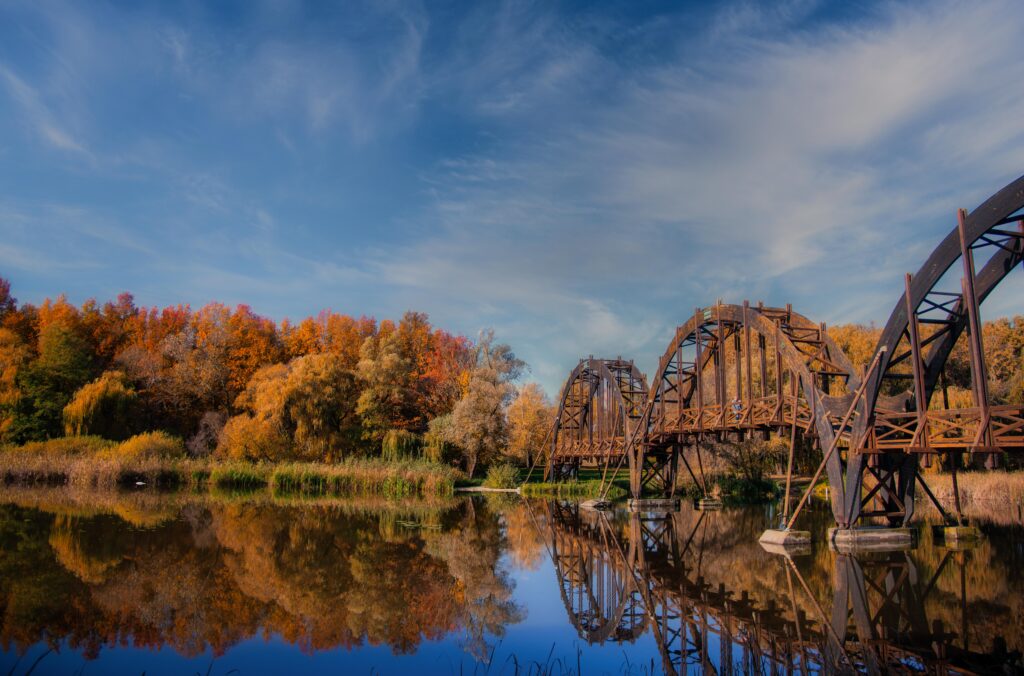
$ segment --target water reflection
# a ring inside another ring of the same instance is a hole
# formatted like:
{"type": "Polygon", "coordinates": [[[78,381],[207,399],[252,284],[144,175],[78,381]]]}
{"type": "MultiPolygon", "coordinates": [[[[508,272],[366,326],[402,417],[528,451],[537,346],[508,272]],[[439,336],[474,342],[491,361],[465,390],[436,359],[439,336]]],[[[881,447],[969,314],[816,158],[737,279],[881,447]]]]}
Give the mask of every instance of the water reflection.
{"type": "MultiPolygon", "coordinates": [[[[236,647],[252,639],[273,639],[263,651],[293,661],[296,645],[306,654],[341,653],[343,668],[360,653],[378,671],[478,672],[513,673],[516,664],[543,663],[550,651],[562,659],[554,673],[598,672],[825,673],[847,672],[1022,673],[1024,637],[1024,541],[1019,527],[987,526],[985,538],[969,550],[948,548],[926,527],[914,551],[852,556],[836,554],[819,545],[793,560],[764,551],[755,539],[772,517],[770,506],[700,513],[687,507],[673,514],[586,511],[571,503],[526,502],[507,496],[424,505],[354,503],[291,505],[264,501],[123,495],[99,503],[57,493],[27,494],[0,508],[0,638],[6,670],[20,654],[26,659],[13,673],[24,673],[46,647],[96,660],[130,649],[168,648],[183,658],[234,656],[218,674],[240,663],[242,673],[261,673],[260,657],[245,658],[236,647]],[[420,658],[433,647],[441,658],[420,658]]],[[[181,664],[154,650],[139,658],[146,671],[180,672],[181,664]]],[[[72,665],[53,654],[34,673],[72,665]]],[[[807,516],[819,532],[828,525],[828,510],[807,516]]],[[[109,674],[111,661],[98,667],[109,674]]]]}
{"type": "Polygon", "coordinates": [[[329,507],[288,507],[255,503],[186,505],[179,517],[142,528],[114,515],[79,515],[60,509],[54,513],[8,505],[0,507],[0,642],[21,652],[42,640],[54,648],[65,644],[92,659],[108,646],[168,647],[185,656],[195,656],[210,648],[218,655],[248,637],[276,635],[309,651],[366,644],[389,646],[395,653],[413,653],[421,642],[458,634],[462,647],[474,655],[486,654],[488,637],[500,637],[507,625],[521,619],[507,571],[498,564],[504,541],[497,516],[482,504],[467,501],[448,511],[420,514],[357,512],[329,507]]]}
{"type": "Polygon", "coordinates": [[[753,509],[711,513],[687,510],[669,514],[612,514],[583,510],[574,504],[552,503],[543,508],[550,535],[549,547],[569,621],[587,643],[632,642],[649,631],[657,645],[661,670],[669,675],[694,671],[717,673],[896,673],[1017,673],[1022,671],[1021,640],[1020,546],[1012,542],[1008,558],[997,560],[991,540],[968,552],[937,546],[928,528],[917,551],[841,555],[820,547],[795,560],[760,550],[754,541],[765,520],[750,528],[753,509]],[[986,626],[971,628],[976,617],[986,626]]]}

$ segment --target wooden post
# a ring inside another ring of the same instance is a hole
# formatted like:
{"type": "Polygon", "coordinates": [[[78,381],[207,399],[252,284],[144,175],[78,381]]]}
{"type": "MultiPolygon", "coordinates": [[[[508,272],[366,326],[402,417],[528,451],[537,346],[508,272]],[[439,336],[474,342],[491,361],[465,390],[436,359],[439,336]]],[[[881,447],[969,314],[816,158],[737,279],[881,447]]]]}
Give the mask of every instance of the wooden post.
{"type": "Polygon", "coordinates": [[[702,313],[699,307],[695,312],[695,388],[697,408],[697,427],[698,437],[703,429],[703,363],[702,340],[703,333],[702,326],[702,313]]]}
{"type": "MultiPolygon", "coordinates": [[[[927,414],[927,402],[925,382],[923,356],[921,352],[921,346],[918,320],[916,310],[911,299],[911,274],[907,273],[905,277],[905,301],[911,350],[915,405],[917,416],[917,425],[910,444],[911,447],[927,447],[928,443],[927,414]]],[[[910,447],[908,452],[916,452],[910,447]]]]}
{"type": "MultiPolygon", "coordinates": [[[[795,418],[791,428],[791,434],[787,466],[785,494],[784,499],[784,504],[783,521],[788,520],[789,512],[791,487],[795,449],[796,431],[796,425],[795,418]]],[[[795,401],[797,394],[798,383],[797,379],[793,379],[791,390],[795,401]]]]}
{"type": "MultiPolygon", "coordinates": [[[[963,302],[967,308],[969,324],[969,342],[972,370],[972,389],[981,414],[981,419],[978,437],[971,446],[975,448],[979,445],[989,447],[993,446],[990,425],[989,401],[981,323],[975,286],[975,270],[973,252],[966,238],[966,223],[967,213],[961,208],[958,212],[958,228],[964,273],[962,280],[963,302]]],[[[985,464],[991,468],[996,464],[991,456],[985,464]]]]}
{"type": "Polygon", "coordinates": [[[752,411],[753,390],[752,371],[751,331],[749,323],[750,314],[749,311],[749,301],[745,300],[743,304],[744,342],[744,347],[746,378],[746,397],[748,401],[748,423],[753,422],[750,418],[752,411]]]}

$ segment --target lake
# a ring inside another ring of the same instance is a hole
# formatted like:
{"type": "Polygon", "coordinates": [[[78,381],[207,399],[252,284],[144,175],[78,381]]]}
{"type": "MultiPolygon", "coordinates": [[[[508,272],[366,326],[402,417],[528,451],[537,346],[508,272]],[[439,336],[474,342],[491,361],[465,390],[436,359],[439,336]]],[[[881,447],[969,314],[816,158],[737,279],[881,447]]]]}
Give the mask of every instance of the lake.
{"type": "Polygon", "coordinates": [[[939,533],[923,523],[912,551],[839,556],[819,542],[831,518],[822,507],[807,514],[818,543],[793,559],[767,552],[756,543],[761,530],[777,519],[776,506],[736,507],[701,513],[686,503],[677,513],[593,512],[565,502],[529,501],[506,495],[396,504],[380,501],[285,502],[243,495],[199,496],[145,492],[97,494],[7,488],[0,496],[0,668],[7,674],[334,674],[693,673],[888,671],[1019,673],[1024,669],[1024,529],[1013,523],[980,523],[984,538],[970,548],[946,547],[939,533]]]}

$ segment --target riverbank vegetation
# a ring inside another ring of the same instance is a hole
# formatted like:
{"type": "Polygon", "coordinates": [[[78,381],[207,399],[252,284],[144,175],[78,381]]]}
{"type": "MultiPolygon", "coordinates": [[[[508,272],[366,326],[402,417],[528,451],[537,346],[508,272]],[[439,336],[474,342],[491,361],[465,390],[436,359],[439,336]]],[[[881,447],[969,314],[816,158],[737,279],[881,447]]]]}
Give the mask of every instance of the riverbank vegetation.
{"type": "Polygon", "coordinates": [[[4,484],[37,485],[71,485],[97,489],[139,486],[193,490],[242,490],[269,489],[276,494],[381,496],[393,499],[414,496],[450,496],[462,474],[457,468],[418,459],[383,460],[378,458],[355,458],[332,463],[301,462],[255,463],[245,461],[189,458],[181,441],[160,432],[140,434],[120,443],[93,437],[63,438],[8,448],[0,453],[0,476],[4,484]]]}
{"type": "Polygon", "coordinates": [[[37,306],[16,303],[5,280],[0,279],[0,470],[9,482],[190,484],[206,481],[215,486],[264,485],[283,492],[448,493],[462,473],[472,478],[492,464],[532,461],[551,420],[551,405],[537,384],[517,385],[527,366],[487,330],[474,341],[433,326],[425,314],[408,311],[398,322],[326,312],[295,322],[273,322],[241,304],[233,309],[214,302],[195,311],[185,304],[158,309],[138,307],[129,293],[103,304],[90,300],[77,307],[61,296],[37,306]]]}

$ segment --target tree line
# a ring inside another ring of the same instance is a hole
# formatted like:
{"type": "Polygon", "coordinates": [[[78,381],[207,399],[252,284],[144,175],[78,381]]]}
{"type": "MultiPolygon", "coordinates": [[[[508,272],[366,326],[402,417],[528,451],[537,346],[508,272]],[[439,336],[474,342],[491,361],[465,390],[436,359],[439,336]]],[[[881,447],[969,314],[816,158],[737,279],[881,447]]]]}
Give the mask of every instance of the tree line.
{"type": "Polygon", "coordinates": [[[257,461],[338,461],[352,456],[424,457],[461,466],[469,473],[504,456],[523,459],[541,444],[551,417],[550,403],[537,384],[517,385],[527,368],[508,345],[497,342],[492,331],[484,331],[475,341],[432,325],[426,313],[406,312],[399,321],[357,318],[327,310],[297,322],[276,322],[253,312],[250,306],[210,303],[194,311],[190,306],[139,307],[128,292],[103,305],[91,299],[76,307],[63,296],[35,305],[15,301],[8,281],[0,278],[0,443],[15,445],[67,436],[94,435],[118,441],[146,431],[164,431],[186,440],[189,455],[257,461]]]}

